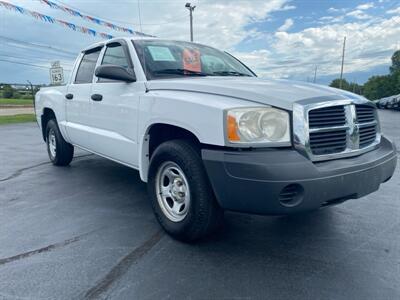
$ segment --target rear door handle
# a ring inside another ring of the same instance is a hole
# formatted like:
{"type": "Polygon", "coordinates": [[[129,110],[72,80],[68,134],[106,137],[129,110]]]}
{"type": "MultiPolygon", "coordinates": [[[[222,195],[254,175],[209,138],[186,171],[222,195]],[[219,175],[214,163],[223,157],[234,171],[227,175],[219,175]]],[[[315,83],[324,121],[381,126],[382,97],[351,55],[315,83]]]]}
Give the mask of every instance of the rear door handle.
{"type": "Polygon", "coordinates": [[[91,97],[92,100],[95,101],[102,101],[103,97],[102,95],[98,94],[93,94],[91,97]]]}
{"type": "Polygon", "coordinates": [[[69,94],[65,95],[65,98],[69,100],[72,100],[74,96],[72,95],[74,94],[69,94]]]}

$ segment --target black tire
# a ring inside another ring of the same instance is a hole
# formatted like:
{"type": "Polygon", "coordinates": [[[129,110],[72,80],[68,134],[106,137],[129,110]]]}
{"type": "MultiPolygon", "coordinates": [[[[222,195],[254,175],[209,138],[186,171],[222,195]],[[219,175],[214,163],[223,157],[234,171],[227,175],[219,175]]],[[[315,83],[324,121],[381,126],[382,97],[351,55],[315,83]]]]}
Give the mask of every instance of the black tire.
{"type": "Polygon", "coordinates": [[[74,147],[70,144],[65,141],[61,134],[58,126],[56,120],[52,119],[47,122],[46,129],[46,139],[47,151],[50,159],[53,164],[57,166],[65,166],[69,165],[73,158],[74,152],[74,147]],[[51,151],[51,140],[50,133],[54,133],[55,142],[56,148],[55,146],[56,151],[51,151]]]}
{"type": "Polygon", "coordinates": [[[189,242],[201,239],[209,235],[213,232],[222,224],[223,218],[223,211],[218,205],[200,156],[200,152],[194,144],[189,141],[183,140],[172,140],[161,144],[155,151],[151,159],[149,170],[148,190],[153,210],[158,221],[165,231],[175,238],[182,241],[189,242]],[[188,207],[187,213],[183,220],[177,221],[171,221],[160,206],[157,194],[157,174],[164,163],[171,162],[177,165],[183,172],[189,186],[190,193],[190,204],[188,207]]]}

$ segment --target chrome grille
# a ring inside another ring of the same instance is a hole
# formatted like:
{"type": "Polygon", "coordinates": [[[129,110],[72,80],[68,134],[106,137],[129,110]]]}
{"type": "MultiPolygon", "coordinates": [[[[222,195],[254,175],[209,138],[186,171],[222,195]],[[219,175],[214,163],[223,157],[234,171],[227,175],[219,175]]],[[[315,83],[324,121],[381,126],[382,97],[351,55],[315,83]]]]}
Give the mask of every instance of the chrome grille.
{"type": "Polygon", "coordinates": [[[293,110],[294,142],[296,148],[302,153],[314,161],[319,161],[352,156],[361,154],[374,149],[379,145],[381,137],[380,130],[376,108],[365,100],[361,99],[348,99],[317,102],[312,98],[309,102],[305,100],[294,104],[293,110]]]}
{"type": "Polygon", "coordinates": [[[375,119],[375,108],[371,106],[367,105],[356,105],[356,109],[357,121],[359,123],[373,122],[375,119]]]}
{"type": "Polygon", "coordinates": [[[377,127],[374,123],[375,119],[375,108],[371,106],[367,105],[356,105],[356,115],[357,123],[363,125],[359,129],[359,148],[363,148],[367,147],[373,143],[376,139],[377,131],[377,127]]]}
{"type": "Polygon", "coordinates": [[[310,133],[310,145],[313,155],[320,155],[336,153],[344,151],[346,149],[347,141],[347,136],[346,129],[341,129],[337,130],[323,132],[314,132],[310,133]]]}
{"type": "Polygon", "coordinates": [[[346,122],[346,118],[345,113],[344,106],[334,106],[328,107],[309,111],[309,127],[312,128],[330,127],[337,126],[343,126],[346,122]]]}
{"type": "Polygon", "coordinates": [[[374,125],[370,125],[363,127],[360,128],[359,136],[360,134],[359,146],[360,148],[364,148],[372,144],[376,139],[377,132],[376,128],[377,126],[373,124],[374,125]]]}

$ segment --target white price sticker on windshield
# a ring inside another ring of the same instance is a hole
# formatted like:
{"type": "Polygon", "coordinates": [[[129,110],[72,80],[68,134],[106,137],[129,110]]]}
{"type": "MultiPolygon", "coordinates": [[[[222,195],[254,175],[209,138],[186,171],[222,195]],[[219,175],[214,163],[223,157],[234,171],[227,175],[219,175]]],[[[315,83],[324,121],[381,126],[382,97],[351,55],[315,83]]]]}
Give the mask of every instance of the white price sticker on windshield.
{"type": "Polygon", "coordinates": [[[168,47],[154,46],[147,46],[148,50],[149,50],[153,60],[156,61],[166,61],[175,62],[176,60],[168,47]]]}

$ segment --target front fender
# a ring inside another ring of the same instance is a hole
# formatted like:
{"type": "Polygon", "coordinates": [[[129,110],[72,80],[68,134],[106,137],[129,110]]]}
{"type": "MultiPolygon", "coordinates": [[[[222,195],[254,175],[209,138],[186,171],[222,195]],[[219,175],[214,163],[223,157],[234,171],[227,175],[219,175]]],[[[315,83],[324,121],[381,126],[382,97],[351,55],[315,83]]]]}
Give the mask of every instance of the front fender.
{"type": "Polygon", "coordinates": [[[140,98],[138,135],[139,139],[139,168],[142,180],[147,181],[147,173],[149,161],[148,154],[148,131],[153,124],[160,123],[176,126],[184,129],[196,136],[200,143],[210,145],[221,146],[225,146],[224,127],[224,110],[228,108],[255,105],[252,102],[224,96],[195,92],[168,90],[158,90],[154,91],[150,91],[140,98]]]}

